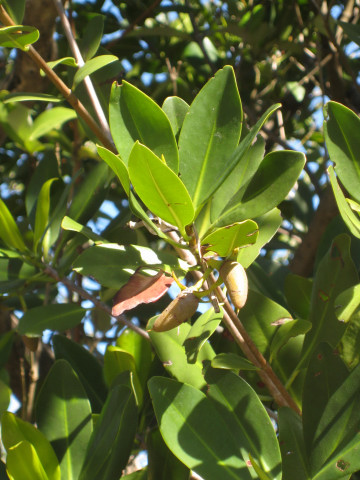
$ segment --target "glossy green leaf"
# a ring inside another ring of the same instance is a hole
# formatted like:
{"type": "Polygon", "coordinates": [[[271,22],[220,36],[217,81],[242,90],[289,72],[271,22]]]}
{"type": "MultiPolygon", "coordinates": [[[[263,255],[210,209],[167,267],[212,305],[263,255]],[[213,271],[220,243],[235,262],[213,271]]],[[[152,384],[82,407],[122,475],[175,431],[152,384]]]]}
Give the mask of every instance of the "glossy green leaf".
{"type": "Polygon", "coordinates": [[[111,55],[100,55],[87,61],[83,66],[79,68],[74,77],[73,82],[72,89],[75,89],[85,78],[93,73],[98,70],[113,62],[118,60],[117,56],[111,55]]]}
{"type": "Polygon", "coordinates": [[[211,208],[212,212],[212,218],[216,218],[221,212],[227,203],[230,197],[232,197],[241,186],[245,187],[253,176],[257,169],[263,159],[264,153],[264,140],[260,137],[254,142],[257,135],[264,124],[268,119],[281,105],[275,104],[267,109],[261,117],[251,129],[249,133],[243,138],[230,157],[227,161],[223,171],[220,175],[216,185],[216,192],[212,200],[211,208]]]}
{"type": "Polygon", "coordinates": [[[331,184],[338,207],[342,218],[344,222],[351,232],[355,237],[360,238],[360,221],[359,216],[355,213],[353,211],[343,193],[339,185],[335,175],[334,170],[332,166],[328,167],[328,172],[331,184]]]}
{"type": "Polygon", "coordinates": [[[73,269],[82,275],[90,276],[94,278],[101,284],[105,286],[118,289],[127,282],[129,278],[138,267],[148,264],[161,264],[161,261],[155,252],[151,249],[146,247],[129,245],[123,246],[108,243],[110,244],[97,245],[87,249],[74,261],[73,269]]]}
{"type": "Polygon", "coordinates": [[[82,55],[85,61],[87,61],[93,57],[97,52],[100,46],[101,40],[103,35],[104,25],[105,16],[98,14],[92,14],[86,25],[85,31],[83,36],[80,42],[79,42],[82,55]]]}
{"type": "Polygon", "coordinates": [[[136,401],[138,405],[141,405],[143,400],[143,389],[140,383],[136,368],[135,359],[130,353],[116,346],[110,346],[107,349],[104,358],[104,364],[103,373],[106,384],[111,387],[120,373],[127,371],[131,372],[131,381],[136,397],[136,401]]]}
{"type": "Polygon", "coordinates": [[[165,480],[189,480],[190,471],[169,449],[166,445],[161,435],[159,430],[154,430],[149,432],[146,438],[146,444],[148,448],[148,474],[150,479],[165,480]]]}
{"type": "Polygon", "coordinates": [[[73,231],[83,234],[85,237],[92,241],[96,244],[97,243],[103,244],[104,243],[108,243],[107,240],[96,234],[88,227],[86,227],[79,223],[69,217],[65,216],[61,222],[61,226],[64,230],[73,231]]]}
{"type": "Polygon", "coordinates": [[[233,253],[234,249],[239,248],[246,247],[255,243],[258,236],[258,226],[253,220],[245,220],[245,221],[233,224],[226,227],[219,228],[207,235],[201,240],[201,244],[206,247],[206,252],[213,252],[222,257],[227,257],[233,253]]]}
{"type": "Polygon", "coordinates": [[[134,331],[128,328],[126,328],[121,334],[116,341],[116,346],[132,355],[134,359],[137,375],[144,390],[145,388],[150,370],[153,355],[150,342],[134,331]]]}
{"type": "Polygon", "coordinates": [[[25,11],[25,4],[26,0],[2,0],[1,4],[2,3],[11,17],[14,21],[14,23],[19,25],[22,23],[25,11]]]}
{"type": "Polygon", "coordinates": [[[40,191],[38,198],[36,209],[35,224],[33,242],[33,248],[35,253],[41,240],[44,245],[46,252],[48,251],[49,247],[49,243],[47,242],[45,237],[49,232],[45,230],[47,226],[49,221],[50,203],[50,191],[52,183],[57,180],[55,177],[46,181],[43,185],[40,191]]]}
{"type": "Polygon", "coordinates": [[[38,480],[50,480],[50,477],[46,473],[40,461],[36,451],[32,444],[27,441],[22,441],[10,448],[7,457],[7,472],[11,480],[32,480],[36,478],[38,480]]]}
{"type": "Polygon", "coordinates": [[[8,247],[17,249],[21,252],[25,252],[27,249],[24,242],[20,232],[13,217],[10,212],[5,203],[0,199],[0,236],[8,247]]]}
{"type": "Polygon", "coordinates": [[[75,111],[69,108],[61,107],[53,107],[52,109],[46,110],[39,115],[34,121],[32,129],[30,136],[30,140],[38,139],[40,137],[48,133],[54,129],[59,129],[63,123],[76,118],[77,116],[75,111]]]}
{"type": "MultiPolygon", "coordinates": [[[[54,69],[56,66],[61,64],[66,65],[75,68],[79,67],[74,57],[62,57],[64,58],[57,59],[53,61],[47,62],[47,66],[52,69],[54,69]]],[[[43,70],[40,70],[40,72],[41,76],[45,76],[45,74],[43,70]]]]}
{"type": "Polygon", "coordinates": [[[97,150],[99,155],[108,165],[112,169],[119,179],[122,186],[124,190],[129,197],[130,194],[130,183],[128,170],[126,166],[119,156],[110,151],[103,147],[98,145],[97,150]]]}
{"type": "Polygon", "coordinates": [[[163,110],[167,116],[170,122],[175,138],[178,138],[181,129],[186,115],[189,110],[190,106],[182,99],[173,95],[172,97],[167,97],[164,101],[162,107],[163,110]]]}
{"type": "Polygon", "coordinates": [[[360,390],[360,366],[357,366],[345,379],[329,400],[325,407],[316,429],[313,444],[310,461],[312,476],[317,480],[323,480],[331,478],[341,478],[344,474],[348,475],[360,469],[360,459],[358,453],[360,442],[359,430],[360,426],[360,411],[358,407],[360,390]],[[333,472],[332,476],[329,472],[333,472]]]}
{"type": "Polygon", "coordinates": [[[239,449],[239,457],[242,457],[245,464],[249,464],[249,454],[271,480],[281,480],[281,458],[279,446],[274,427],[265,409],[255,391],[239,376],[231,372],[216,370],[209,368],[206,373],[205,378],[209,386],[207,392],[207,398],[213,401],[213,404],[230,432],[234,443],[239,449]]]}
{"type": "Polygon", "coordinates": [[[123,161],[127,164],[130,153],[136,141],[138,141],[149,148],[158,157],[164,156],[167,165],[177,174],[179,165],[178,152],[174,134],[169,120],[163,110],[149,97],[135,87],[127,82],[123,81],[121,87],[114,83],[112,89],[110,99],[109,112],[110,128],[114,142],[123,161]]]}
{"type": "Polygon", "coordinates": [[[205,382],[202,372],[203,367],[202,361],[204,353],[204,347],[199,353],[195,363],[189,363],[186,354],[185,348],[183,344],[191,328],[189,324],[183,323],[178,328],[163,332],[158,332],[150,331],[149,336],[157,354],[163,365],[170,374],[178,380],[198,388],[204,388],[205,382]]]}
{"type": "Polygon", "coordinates": [[[231,158],[234,168],[224,180],[215,193],[211,200],[210,215],[211,222],[213,222],[223,211],[228,204],[232,197],[240,191],[244,192],[252,178],[255,174],[264,158],[265,150],[265,141],[260,135],[254,144],[250,145],[248,141],[248,136],[252,137],[251,131],[240,143],[234,152],[233,157],[237,155],[236,160],[231,158]]]}
{"type": "Polygon", "coordinates": [[[55,103],[61,102],[63,99],[48,94],[25,92],[18,92],[12,93],[7,95],[2,99],[3,103],[11,103],[25,101],[39,101],[55,103]]]}
{"type": "Polygon", "coordinates": [[[358,157],[358,153],[360,148],[360,140],[357,132],[360,127],[360,120],[356,114],[348,108],[336,102],[330,101],[326,106],[327,121],[324,124],[324,133],[327,147],[331,160],[336,164],[335,170],[345,188],[356,200],[360,201],[360,196],[359,192],[360,184],[360,162],[358,157]]]}
{"type": "Polygon", "coordinates": [[[303,423],[305,446],[308,456],[310,457],[314,444],[315,433],[320,421],[322,415],[327,404],[334,393],[342,384],[349,374],[348,370],[338,354],[338,352],[325,343],[321,343],[315,350],[306,371],[303,390],[303,423]]]}
{"type": "Polygon", "coordinates": [[[320,262],[314,281],[311,305],[311,310],[308,319],[312,324],[312,328],[305,336],[302,358],[302,363],[307,362],[309,357],[316,346],[321,342],[327,342],[334,347],[337,345],[347,327],[336,318],[334,308],[335,300],[340,293],[358,282],[358,277],[357,272],[350,255],[350,239],[348,235],[342,234],[335,238],[330,249],[320,262]]]}
{"type": "Polygon", "coordinates": [[[63,336],[59,335],[53,335],[52,341],[56,360],[63,359],[67,361],[78,376],[85,390],[90,402],[93,413],[99,413],[106,399],[107,391],[107,387],[103,379],[103,371],[102,367],[95,357],[85,348],[63,336]]]}
{"type": "Polygon", "coordinates": [[[294,185],[300,174],[305,163],[305,157],[303,153],[291,151],[282,150],[280,151],[274,151],[265,156],[258,169],[245,190],[240,190],[229,202],[221,214],[217,219],[213,219],[213,226],[221,226],[226,225],[249,218],[253,218],[262,215],[276,207],[286,196],[294,185]]]}
{"type": "Polygon", "coordinates": [[[242,370],[258,370],[258,368],[245,358],[238,355],[234,353],[219,353],[212,359],[211,364],[212,367],[222,369],[231,370],[237,373],[242,370]]]}
{"type": "Polygon", "coordinates": [[[163,377],[152,377],[148,383],[149,389],[160,430],[165,442],[173,453],[188,467],[207,480],[216,480],[220,478],[224,480],[252,479],[246,464],[239,454],[239,447],[223,419],[215,407],[212,401],[205,396],[202,392],[191,386],[163,377]]]}
{"type": "Polygon", "coordinates": [[[50,370],[42,386],[37,398],[35,409],[37,425],[51,443],[59,460],[62,478],[71,479],[77,479],[83,463],[87,446],[92,432],[92,425],[90,404],[84,389],[75,373],[67,361],[63,360],[57,360],[50,370]]]}
{"type": "Polygon", "coordinates": [[[280,440],[280,446],[282,457],[283,480],[312,480],[309,464],[305,451],[305,447],[301,419],[294,411],[287,407],[283,407],[279,409],[278,421],[280,440]]]}
{"type": "Polygon", "coordinates": [[[272,362],[273,358],[277,355],[280,349],[292,338],[307,333],[312,327],[312,323],[306,320],[299,319],[297,320],[293,320],[285,321],[277,330],[272,340],[270,348],[270,362],[272,362]]]}
{"type": "Polygon", "coordinates": [[[179,140],[180,171],[182,180],[186,186],[196,209],[208,199],[218,184],[218,180],[223,174],[225,160],[233,150],[237,147],[240,137],[242,122],[242,108],[233,69],[229,65],[220,70],[215,75],[201,90],[191,105],[184,121],[179,140]]]}
{"type": "Polygon", "coordinates": [[[76,304],[52,304],[38,307],[27,310],[20,320],[18,326],[18,330],[20,334],[30,336],[41,336],[44,330],[48,329],[58,331],[63,331],[74,327],[80,323],[85,314],[85,310],[76,304]]]}
{"type": "Polygon", "coordinates": [[[199,352],[209,338],[214,332],[221,322],[223,317],[223,312],[215,313],[213,308],[210,308],[199,317],[191,327],[183,343],[189,363],[195,363],[199,352]]]}
{"type": "Polygon", "coordinates": [[[276,208],[261,216],[254,219],[258,227],[259,232],[255,243],[243,249],[240,249],[237,255],[237,260],[245,269],[249,267],[259,255],[262,248],[270,241],[277,231],[283,220],[280,211],[276,208]]]}
{"type": "Polygon", "coordinates": [[[286,276],[284,287],[284,291],[289,307],[301,318],[305,319],[309,316],[311,298],[312,286],[312,280],[307,278],[302,277],[294,274],[290,274],[286,276]]]}
{"type": "Polygon", "coordinates": [[[85,458],[79,478],[79,480],[113,480],[119,478],[129,459],[133,444],[137,427],[137,411],[133,394],[129,388],[123,385],[116,385],[110,391],[99,418],[97,421],[87,449],[85,458]]]}
{"type": "Polygon", "coordinates": [[[185,231],[185,226],[191,223],[194,217],[194,208],[191,200],[186,188],[179,177],[150,150],[146,147],[137,142],[132,149],[129,159],[129,175],[136,192],[147,207],[156,215],[173,225],[177,225],[183,235],[185,231]]]}
{"type": "Polygon", "coordinates": [[[16,25],[14,26],[9,26],[0,28],[0,45],[4,47],[17,48],[26,51],[28,50],[30,45],[38,40],[39,36],[39,31],[35,27],[31,26],[16,25]]]}
{"type": "MultiPolygon", "coordinates": [[[[60,480],[60,469],[58,460],[53,449],[48,440],[41,431],[36,428],[31,424],[21,419],[10,412],[3,413],[1,424],[2,441],[6,450],[8,452],[21,442],[25,442],[32,446],[47,479],[52,480],[60,480]]],[[[15,477],[15,480],[19,480],[23,477],[15,477]]],[[[13,459],[17,458],[14,451],[13,455],[13,459]]],[[[19,461],[22,459],[18,458],[16,459],[19,461]]],[[[31,463],[28,467],[31,468],[31,463]]]]}

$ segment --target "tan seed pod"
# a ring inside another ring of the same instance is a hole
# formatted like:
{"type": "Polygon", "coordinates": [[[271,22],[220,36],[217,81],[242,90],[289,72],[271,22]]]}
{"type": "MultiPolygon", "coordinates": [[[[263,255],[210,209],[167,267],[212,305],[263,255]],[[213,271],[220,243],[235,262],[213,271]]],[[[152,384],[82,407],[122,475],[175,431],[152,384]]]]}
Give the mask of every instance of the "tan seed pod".
{"type": "Polygon", "coordinates": [[[170,330],[178,326],[189,319],[196,311],[200,300],[191,292],[187,290],[184,290],[172,301],[156,319],[151,329],[157,332],[161,332],[170,330]]]}
{"type": "Polygon", "coordinates": [[[247,299],[248,289],[248,283],[247,276],[245,270],[241,264],[237,262],[228,260],[224,262],[219,271],[220,275],[223,280],[228,292],[230,298],[232,302],[236,309],[241,309],[245,304],[247,299]]]}

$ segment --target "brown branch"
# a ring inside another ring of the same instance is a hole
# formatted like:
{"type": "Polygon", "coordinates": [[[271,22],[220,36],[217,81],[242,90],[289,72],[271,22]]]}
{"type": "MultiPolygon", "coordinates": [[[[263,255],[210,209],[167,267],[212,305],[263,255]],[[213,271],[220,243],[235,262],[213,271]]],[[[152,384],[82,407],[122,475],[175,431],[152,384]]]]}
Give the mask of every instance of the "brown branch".
{"type": "MultiPolygon", "coordinates": [[[[49,79],[79,115],[89,127],[101,143],[108,149],[115,153],[117,153],[113,144],[109,140],[107,136],[89,114],[85,107],[60,78],[47,64],[40,54],[36,51],[34,47],[30,46],[27,52],[29,55],[39,68],[43,70],[49,79]]],[[[14,23],[2,5],[0,5],[0,21],[7,26],[14,26],[14,23]]]]}
{"type": "MultiPolygon", "coordinates": [[[[301,414],[299,408],[286,389],[269,364],[258,349],[248,334],[245,328],[234,311],[231,305],[222,291],[220,287],[216,287],[215,293],[219,301],[223,303],[224,309],[224,315],[223,320],[227,328],[247,358],[259,369],[258,373],[268,389],[270,393],[279,406],[287,406],[291,408],[297,413],[301,414]]],[[[196,265],[197,263],[194,255],[189,251],[175,248],[180,257],[190,265],[196,265]]],[[[194,277],[197,281],[202,277],[202,273],[198,271],[191,271],[194,277]]],[[[175,232],[169,232],[169,236],[178,243],[179,239],[175,232]]],[[[217,280],[211,275],[208,283],[213,283],[217,280]]],[[[205,289],[207,287],[204,283],[205,289]]]]}

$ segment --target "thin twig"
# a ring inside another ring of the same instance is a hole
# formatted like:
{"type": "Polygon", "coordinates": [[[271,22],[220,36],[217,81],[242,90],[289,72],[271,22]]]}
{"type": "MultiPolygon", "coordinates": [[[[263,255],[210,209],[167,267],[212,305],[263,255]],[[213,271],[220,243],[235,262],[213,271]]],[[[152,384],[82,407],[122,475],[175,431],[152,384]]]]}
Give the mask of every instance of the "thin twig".
{"type": "MultiPolygon", "coordinates": [[[[70,24],[65,12],[62,2],[59,0],[54,0],[55,5],[57,10],[66,36],[70,47],[77,63],[79,67],[86,65],[84,61],[77,43],[73,35],[70,24]]],[[[105,115],[99,100],[92,82],[89,76],[84,77],[84,83],[93,106],[101,126],[102,127],[110,142],[112,141],[111,136],[110,129],[105,115]]]]}
{"type": "MultiPolygon", "coordinates": [[[[78,286],[65,277],[60,277],[57,271],[48,265],[43,265],[44,271],[47,274],[57,281],[63,284],[73,292],[77,293],[84,299],[90,300],[95,306],[112,316],[112,313],[110,307],[92,295],[82,288],[78,286]]],[[[141,328],[136,326],[121,315],[114,318],[121,323],[137,333],[149,341],[149,336],[147,332],[141,328]]]]}
{"type": "MultiPolygon", "coordinates": [[[[113,144],[108,138],[107,136],[90,115],[84,106],[54,71],[48,66],[46,62],[36,50],[30,45],[27,52],[40,69],[42,69],[49,79],[79,115],[89,127],[101,143],[108,149],[115,153],[117,153],[113,144]]],[[[15,24],[2,5],[0,5],[0,20],[4,26],[14,26],[15,24]]]]}

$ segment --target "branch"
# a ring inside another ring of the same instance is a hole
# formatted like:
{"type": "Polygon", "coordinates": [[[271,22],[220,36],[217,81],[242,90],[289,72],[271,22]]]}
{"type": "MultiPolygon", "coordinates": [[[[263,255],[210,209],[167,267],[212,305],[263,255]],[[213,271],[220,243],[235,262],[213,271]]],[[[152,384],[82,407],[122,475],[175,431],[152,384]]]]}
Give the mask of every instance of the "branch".
{"type": "MultiPolygon", "coordinates": [[[[299,408],[275,373],[270,365],[263,356],[250,337],[220,287],[216,287],[215,293],[219,301],[223,303],[224,307],[224,315],[223,320],[226,326],[246,357],[259,369],[258,373],[268,389],[270,393],[279,406],[287,406],[293,409],[297,414],[302,414],[299,408]]],[[[195,257],[190,251],[177,248],[176,250],[181,258],[186,261],[189,265],[197,265],[195,257]]],[[[197,271],[191,271],[196,280],[199,280],[202,276],[201,272],[197,271]]],[[[175,232],[169,232],[168,235],[175,241],[179,240],[175,232]]],[[[209,278],[209,283],[213,283],[217,280],[211,275],[209,278]]],[[[207,287],[204,282],[205,289],[207,287]]]]}
{"type": "MultiPolygon", "coordinates": [[[[49,67],[44,59],[39,54],[34,47],[30,46],[27,52],[39,68],[43,70],[49,79],[79,115],[89,127],[101,143],[108,149],[115,153],[117,153],[112,143],[89,114],[84,106],[54,71],[49,67]]],[[[0,19],[3,24],[7,26],[14,26],[15,24],[2,5],[0,5],[0,19]]]]}
{"type": "MultiPolygon", "coordinates": [[[[54,2],[64,29],[69,45],[72,51],[77,63],[81,68],[85,63],[82,57],[80,50],[72,33],[71,27],[68,19],[65,12],[62,2],[59,0],[54,0],[54,2]]],[[[84,83],[93,106],[99,120],[100,124],[108,138],[110,142],[112,141],[109,126],[103,110],[90,77],[86,76],[84,79],[84,83]]]]}
{"type": "MultiPolygon", "coordinates": [[[[95,306],[104,311],[111,316],[112,316],[110,307],[101,301],[94,297],[85,290],[75,284],[65,277],[60,277],[56,270],[48,265],[42,265],[45,273],[50,276],[55,280],[63,284],[73,292],[77,293],[84,299],[90,300],[95,306]]],[[[121,323],[137,333],[149,341],[149,336],[146,331],[138,327],[128,320],[121,315],[114,318],[121,323]]]]}

